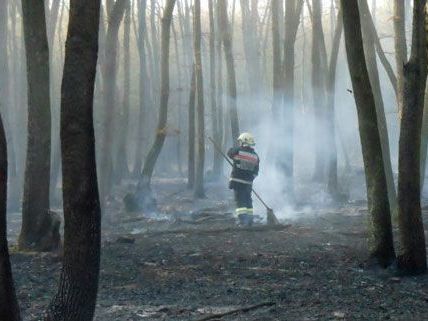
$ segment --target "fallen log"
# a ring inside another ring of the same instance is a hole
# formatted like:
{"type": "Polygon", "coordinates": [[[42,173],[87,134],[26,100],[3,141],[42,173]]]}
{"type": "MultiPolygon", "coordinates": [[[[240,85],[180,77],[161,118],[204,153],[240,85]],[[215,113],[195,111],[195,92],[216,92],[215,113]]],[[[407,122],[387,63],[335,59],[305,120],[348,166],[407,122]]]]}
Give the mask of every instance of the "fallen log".
{"type": "Polygon", "coordinates": [[[273,302],[266,302],[264,303],[263,303],[251,306],[235,309],[224,313],[212,314],[196,320],[194,321],[204,321],[216,319],[220,318],[234,314],[240,313],[244,313],[264,307],[270,307],[275,305],[275,303],[273,302]]]}
{"type": "Polygon", "coordinates": [[[208,234],[217,233],[240,232],[254,232],[275,231],[279,231],[287,229],[291,227],[289,223],[288,225],[264,225],[249,227],[241,227],[235,226],[226,228],[210,229],[181,229],[171,230],[153,231],[149,231],[142,234],[147,235],[153,235],[153,236],[157,235],[178,234],[192,233],[197,234],[208,234]]]}

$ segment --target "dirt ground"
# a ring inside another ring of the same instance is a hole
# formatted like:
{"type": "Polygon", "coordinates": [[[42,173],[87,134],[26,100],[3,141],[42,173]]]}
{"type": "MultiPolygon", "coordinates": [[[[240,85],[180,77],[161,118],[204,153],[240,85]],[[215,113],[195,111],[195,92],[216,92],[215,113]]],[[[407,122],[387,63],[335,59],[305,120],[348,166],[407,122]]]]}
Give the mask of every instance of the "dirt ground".
{"type": "MultiPolygon", "coordinates": [[[[229,191],[222,186],[210,185],[207,190],[207,199],[195,202],[181,181],[157,181],[154,189],[158,197],[159,213],[125,213],[121,200],[128,187],[124,186],[111,201],[103,219],[102,261],[99,294],[95,321],[178,320],[198,321],[215,314],[231,313],[211,320],[244,320],[248,321],[297,320],[428,320],[428,277],[397,277],[392,270],[374,270],[366,267],[367,248],[366,231],[366,205],[364,201],[352,201],[340,206],[324,204],[322,208],[303,211],[292,219],[284,219],[279,227],[267,228],[262,221],[252,229],[236,228],[231,212],[233,206],[229,191]]],[[[18,294],[25,320],[38,320],[54,292],[60,271],[61,259],[51,254],[18,253],[12,249],[12,259],[18,294]]],[[[19,230],[19,214],[14,214],[9,217],[12,246],[19,230]]],[[[424,211],[425,226],[428,227],[428,212],[424,211]]]]}

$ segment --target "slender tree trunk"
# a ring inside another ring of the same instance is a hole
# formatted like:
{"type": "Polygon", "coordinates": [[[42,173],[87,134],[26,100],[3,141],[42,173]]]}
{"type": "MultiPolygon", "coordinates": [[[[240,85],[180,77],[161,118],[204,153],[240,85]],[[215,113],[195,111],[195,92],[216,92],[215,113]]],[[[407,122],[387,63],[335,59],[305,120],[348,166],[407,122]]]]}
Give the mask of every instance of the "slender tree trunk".
{"type": "Polygon", "coordinates": [[[98,50],[98,37],[100,10],[100,1],[70,0],[70,13],[61,96],[61,141],[63,180],[64,218],[65,219],[63,268],[60,277],[59,288],[48,309],[46,321],[92,321],[96,303],[100,263],[101,215],[96,169],[94,128],[93,123],[93,110],[94,88],[98,50]]]}
{"type": "Polygon", "coordinates": [[[201,7],[200,0],[195,0],[194,5],[194,51],[196,75],[197,103],[197,152],[195,178],[194,195],[197,198],[202,198],[205,196],[204,189],[204,175],[205,153],[205,140],[204,101],[203,71],[201,52],[201,7]]]}
{"type": "Polygon", "coordinates": [[[259,58],[260,45],[257,38],[258,32],[258,0],[240,0],[241,8],[243,41],[246,64],[246,70],[250,92],[257,98],[257,95],[261,89],[260,83],[261,77],[261,70],[259,58]]]}
{"type": "Polygon", "coordinates": [[[49,210],[51,151],[51,115],[49,75],[49,52],[46,27],[44,4],[40,1],[36,2],[25,0],[22,3],[24,34],[26,51],[28,94],[28,120],[27,157],[26,162],[23,205],[22,212],[23,218],[21,231],[18,242],[21,249],[28,250],[49,251],[58,248],[59,244],[57,233],[53,228],[59,223],[54,221],[49,210]]]}
{"type": "Polygon", "coordinates": [[[338,179],[337,168],[337,150],[336,141],[335,118],[335,99],[336,77],[337,63],[340,46],[340,42],[343,31],[343,25],[342,12],[340,10],[337,16],[336,26],[333,39],[332,51],[330,58],[327,83],[327,114],[328,112],[327,123],[328,135],[331,146],[330,147],[328,162],[328,169],[329,173],[328,178],[328,189],[331,196],[336,200],[339,195],[338,179]]]}
{"type": "MultiPolygon", "coordinates": [[[[2,120],[0,116],[0,321],[19,321],[21,320],[19,308],[15,291],[9,254],[7,236],[7,217],[6,213],[7,205],[7,173],[8,169],[7,154],[7,147],[5,133],[2,120]]],[[[7,10],[3,11],[4,7],[1,3],[0,6],[0,22],[2,22],[2,15],[7,13],[7,10]]]]}
{"type": "Polygon", "coordinates": [[[131,20],[131,8],[130,1],[127,1],[125,15],[123,33],[123,50],[124,48],[123,60],[124,76],[122,104],[122,110],[120,111],[119,120],[121,130],[119,132],[118,149],[116,157],[116,169],[115,169],[117,181],[120,181],[121,178],[128,177],[130,173],[129,172],[127,152],[127,143],[129,122],[130,100],[130,88],[131,84],[130,65],[131,64],[130,57],[130,42],[131,20]]]}
{"type": "Polygon", "coordinates": [[[137,143],[134,167],[134,174],[139,175],[142,169],[143,157],[143,142],[146,132],[144,124],[147,124],[147,107],[152,105],[151,97],[148,84],[147,85],[148,80],[147,59],[145,41],[147,34],[146,16],[147,2],[146,0],[138,1],[139,28],[138,29],[138,47],[140,67],[139,78],[139,118],[137,134],[137,143]]]}
{"type": "Polygon", "coordinates": [[[282,117],[283,128],[284,128],[283,134],[284,140],[280,149],[283,155],[279,163],[286,177],[286,181],[283,188],[291,201],[294,197],[294,185],[293,181],[294,175],[294,120],[295,98],[295,93],[294,89],[295,83],[295,45],[297,32],[300,21],[300,15],[303,5],[303,0],[286,1],[285,14],[285,35],[284,48],[283,69],[285,74],[283,86],[283,105],[284,111],[282,117]]]}
{"type": "Polygon", "coordinates": [[[394,36],[395,50],[395,56],[397,72],[397,98],[399,114],[400,116],[402,111],[403,106],[403,102],[404,80],[404,74],[403,67],[407,59],[406,29],[405,16],[405,5],[404,0],[394,0],[394,12],[393,16],[394,28],[395,38],[394,36]]]}
{"type": "Polygon", "coordinates": [[[419,274],[427,272],[426,247],[420,200],[421,196],[420,189],[420,167],[421,133],[425,89],[427,74],[427,42],[425,30],[425,10],[426,0],[414,0],[413,29],[412,47],[409,61],[404,66],[404,90],[402,99],[403,105],[399,145],[399,180],[398,184],[399,196],[399,206],[398,217],[400,236],[400,252],[397,260],[399,270],[406,274],[419,274]]]}
{"type": "MultiPolygon", "coordinates": [[[[216,45],[217,63],[218,67],[217,70],[217,105],[218,117],[217,115],[218,123],[218,137],[217,141],[223,147],[225,147],[225,124],[224,118],[225,118],[224,112],[224,108],[223,71],[223,59],[222,44],[222,40],[219,35],[216,40],[217,41],[216,45]]],[[[217,17],[216,22],[217,30],[220,30],[219,9],[216,5],[216,15],[217,17]]],[[[221,163],[220,169],[220,174],[223,174],[223,163],[221,163]]],[[[227,122],[226,126],[228,126],[227,122]]]]}
{"type": "Polygon", "coordinates": [[[366,179],[368,206],[370,218],[370,255],[372,259],[376,260],[378,264],[385,267],[391,264],[395,257],[393,243],[391,219],[382,151],[375,104],[375,100],[373,94],[365,61],[358,1],[341,0],[345,37],[345,41],[349,67],[357,108],[360,136],[361,140],[366,179]]]}
{"type": "Polygon", "coordinates": [[[161,47],[161,89],[160,104],[158,124],[156,131],[156,138],[146,158],[138,186],[138,190],[137,193],[145,193],[150,191],[151,180],[153,175],[154,169],[156,163],[166,138],[166,131],[168,110],[169,90],[169,58],[170,38],[171,24],[175,0],[168,0],[165,7],[162,22],[161,47]]]}
{"type": "Polygon", "coordinates": [[[194,187],[195,177],[195,130],[196,132],[195,123],[195,109],[196,87],[196,69],[195,64],[192,69],[191,83],[190,87],[188,107],[188,180],[187,185],[189,189],[194,187]]]}
{"type": "MultiPolygon", "coordinates": [[[[217,66],[216,61],[215,45],[216,41],[215,30],[216,30],[215,26],[214,11],[213,0],[209,0],[209,10],[210,32],[209,46],[210,64],[210,94],[211,114],[212,124],[213,138],[218,144],[222,143],[220,142],[219,137],[220,128],[218,124],[217,96],[216,87],[216,70],[217,66]]],[[[221,156],[213,147],[213,179],[218,180],[221,175],[221,168],[223,160],[222,161],[221,156]]]]}
{"type": "Polygon", "coordinates": [[[361,12],[363,39],[367,65],[376,105],[376,109],[381,141],[382,151],[384,162],[384,166],[387,182],[389,202],[391,211],[394,217],[396,215],[398,206],[395,186],[390,155],[389,140],[385,110],[382,94],[375,49],[375,35],[372,28],[370,28],[371,18],[367,0],[359,0],[359,5],[361,12]]]}
{"type": "Polygon", "coordinates": [[[273,61],[272,65],[273,69],[272,71],[273,77],[273,93],[272,108],[273,116],[274,120],[280,120],[281,116],[282,104],[283,76],[280,41],[280,30],[279,21],[282,17],[279,13],[279,8],[280,0],[271,0],[272,26],[272,39],[273,61]]]}
{"type": "Polygon", "coordinates": [[[112,152],[115,140],[113,134],[115,130],[114,126],[115,108],[117,104],[116,86],[117,80],[117,49],[119,28],[126,9],[127,4],[130,0],[117,0],[109,16],[109,22],[106,36],[105,51],[104,55],[105,59],[103,66],[103,103],[105,110],[104,116],[103,137],[101,149],[100,184],[100,193],[102,202],[104,202],[107,195],[110,193],[112,185],[113,163],[113,156],[112,152]]]}
{"type": "Polygon", "coordinates": [[[218,8],[219,22],[220,30],[219,30],[221,39],[222,39],[225,57],[227,69],[228,99],[227,97],[231,124],[232,137],[235,144],[239,135],[239,122],[237,106],[237,96],[236,81],[235,68],[233,58],[232,42],[231,31],[228,19],[227,10],[227,0],[218,0],[218,8]]]}
{"type": "Polygon", "coordinates": [[[326,94],[325,90],[326,70],[326,49],[324,41],[324,35],[322,23],[322,0],[313,0],[312,13],[313,32],[312,33],[312,78],[313,100],[313,104],[315,119],[315,166],[314,179],[318,181],[323,181],[326,173],[326,152],[325,154],[326,142],[325,136],[326,128],[326,94]]]}
{"type": "Polygon", "coordinates": [[[160,53],[157,27],[156,16],[156,0],[151,0],[150,11],[151,9],[150,20],[151,41],[152,55],[152,66],[153,70],[152,74],[152,83],[154,102],[156,106],[159,102],[158,99],[158,95],[160,79],[160,72],[161,72],[160,68],[159,57],[162,53],[160,53]]]}

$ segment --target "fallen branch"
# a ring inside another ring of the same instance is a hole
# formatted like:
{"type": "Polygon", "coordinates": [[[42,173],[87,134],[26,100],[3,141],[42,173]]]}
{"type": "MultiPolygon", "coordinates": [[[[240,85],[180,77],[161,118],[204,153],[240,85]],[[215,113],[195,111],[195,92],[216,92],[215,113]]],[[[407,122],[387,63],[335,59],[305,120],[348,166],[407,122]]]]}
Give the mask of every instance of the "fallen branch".
{"type": "Polygon", "coordinates": [[[268,307],[273,306],[276,304],[273,302],[267,302],[263,303],[247,307],[244,307],[226,312],[224,313],[212,314],[208,316],[206,316],[200,319],[194,320],[197,321],[204,321],[211,320],[238,313],[245,313],[254,310],[264,307],[268,307]]]}
{"type": "Polygon", "coordinates": [[[279,231],[287,229],[292,225],[272,225],[274,226],[266,225],[260,225],[262,226],[244,227],[238,227],[236,226],[227,228],[217,229],[180,229],[174,230],[152,231],[144,233],[142,234],[147,235],[151,235],[156,236],[154,235],[177,234],[183,234],[187,233],[202,234],[223,233],[234,232],[252,232],[275,231],[279,231]]]}

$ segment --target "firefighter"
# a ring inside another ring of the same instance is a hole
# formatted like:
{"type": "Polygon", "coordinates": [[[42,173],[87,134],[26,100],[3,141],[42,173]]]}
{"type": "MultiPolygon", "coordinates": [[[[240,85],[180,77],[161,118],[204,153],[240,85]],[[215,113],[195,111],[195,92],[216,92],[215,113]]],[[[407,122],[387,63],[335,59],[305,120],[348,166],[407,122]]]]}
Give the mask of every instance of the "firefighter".
{"type": "Polygon", "coordinates": [[[255,146],[255,141],[253,137],[250,133],[242,133],[238,139],[238,147],[231,148],[228,152],[228,157],[234,162],[229,184],[229,188],[234,190],[234,194],[236,205],[236,209],[235,213],[239,220],[239,224],[245,226],[252,226],[253,222],[253,214],[252,197],[251,199],[253,181],[258,174],[259,168],[259,158],[253,147],[255,146]]]}

